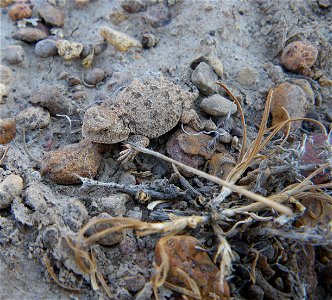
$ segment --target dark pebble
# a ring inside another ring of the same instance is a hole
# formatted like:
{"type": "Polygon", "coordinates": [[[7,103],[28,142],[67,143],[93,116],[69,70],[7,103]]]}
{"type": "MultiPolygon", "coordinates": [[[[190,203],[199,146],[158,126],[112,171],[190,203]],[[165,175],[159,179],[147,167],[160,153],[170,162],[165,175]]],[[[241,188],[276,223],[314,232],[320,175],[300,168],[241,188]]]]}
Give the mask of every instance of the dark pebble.
{"type": "Polygon", "coordinates": [[[146,9],[146,5],[145,1],[137,0],[124,0],[123,2],[122,0],[121,6],[124,10],[130,13],[135,13],[143,11],[146,9]]]}
{"type": "Polygon", "coordinates": [[[85,80],[86,83],[91,85],[95,85],[98,83],[103,81],[106,75],[104,71],[103,70],[98,68],[94,68],[94,69],[89,70],[86,75],[84,80],[85,80]]]}

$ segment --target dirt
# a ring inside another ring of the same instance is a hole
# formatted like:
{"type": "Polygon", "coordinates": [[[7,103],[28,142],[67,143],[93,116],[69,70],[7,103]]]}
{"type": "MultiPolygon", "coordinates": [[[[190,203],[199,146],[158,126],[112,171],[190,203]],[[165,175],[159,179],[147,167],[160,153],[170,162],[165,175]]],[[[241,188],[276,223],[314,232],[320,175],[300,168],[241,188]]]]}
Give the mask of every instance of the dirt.
{"type": "MultiPolygon", "coordinates": [[[[81,129],[85,111],[90,107],[113,98],[134,79],[143,81],[147,78],[164,76],[187,91],[196,93],[196,111],[203,120],[211,119],[199,107],[201,100],[207,96],[199,92],[190,78],[199,57],[212,54],[222,63],[223,73],[218,76],[229,88],[241,103],[246,117],[249,141],[255,138],[263,111],[268,91],[278,83],[305,78],[311,85],[315,100],[313,112],[316,119],[330,131],[332,86],[324,83],[322,78],[332,79],[332,2],[321,0],[291,1],[241,1],[202,1],[150,1],[146,10],[131,14],[123,10],[120,1],[94,0],[80,8],[72,1],[48,1],[66,4],[61,8],[65,15],[63,30],[64,39],[85,45],[86,56],[90,46],[104,41],[98,30],[105,25],[140,41],[148,32],[159,42],[149,49],[131,49],[123,53],[110,45],[93,59],[92,67],[105,71],[106,77],[99,84],[86,85],[81,82],[88,72],[79,59],[66,60],[57,54],[47,58],[37,57],[34,52],[35,44],[12,39],[18,25],[8,17],[9,6],[1,10],[1,63],[9,67],[13,75],[8,95],[0,106],[0,118],[14,118],[25,109],[34,106],[28,101],[34,90],[45,84],[58,87],[68,104],[71,123],[66,116],[53,114],[47,122],[36,121],[35,127],[17,119],[16,137],[9,143],[8,151],[0,165],[0,182],[12,173],[23,177],[24,187],[20,196],[15,196],[10,207],[0,210],[0,299],[98,299],[106,296],[102,289],[95,291],[91,288],[89,278],[77,265],[65,237],[75,238],[81,227],[93,217],[105,212],[113,217],[128,217],[151,222],[167,220],[166,212],[186,215],[203,213],[208,205],[194,201],[195,197],[181,199],[161,208],[148,209],[146,203],[137,199],[133,193],[127,198],[125,188],[140,183],[154,184],[154,188],[173,183],[181,187],[179,182],[171,178],[174,172],[170,164],[144,154],[138,155],[139,161],[121,163],[116,160],[123,148],[122,144],[113,145],[111,151],[103,149],[101,166],[95,179],[104,182],[116,182],[121,186],[116,191],[105,187],[84,187],[80,184],[60,185],[42,175],[40,161],[46,152],[82,141],[81,129]],[[318,49],[318,58],[309,74],[292,73],[276,67],[280,65],[280,55],[285,46],[296,40],[307,40],[318,49]],[[20,44],[24,50],[24,60],[17,64],[11,64],[4,60],[6,47],[20,44]],[[79,292],[67,290],[55,283],[44,264],[47,256],[56,276],[63,285],[80,289],[79,292]],[[167,182],[155,183],[156,179],[168,178],[167,182]],[[144,177],[145,171],[150,171],[150,176],[144,177]],[[75,80],[80,84],[70,85],[75,80]],[[24,137],[29,154],[25,149],[24,137]]],[[[249,230],[229,236],[228,240],[236,256],[232,275],[226,278],[229,282],[231,296],[237,299],[328,299],[331,294],[329,286],[331,275],[325,275],[331,266],[331,255],[324,247],[331,247],[331,239],[324,243],[296,237],[287,231],[282,237],[270,234],[274,228],[266,227],[266,238],[254,234],[257,228],[254,224],[249,230]],[[251,265],[258,250],[259,254],[256,284],[249,284],[252,274],[242,268],[240,263],[251,265]],[[306,267],[302,268],[303,260],[311,261],[306,267]],[[250,248],[260,245],[258,249],[251,253],[250,248]],[[275,273],[269,278],[266,274],[271,270],[275,273]],[[274,257],[283,258],[275,263],[274,257]]],[[[98,259],[98,269],[104,276],[114,299],[135,299],[137,294],[151,278],[154,258],[154,248],[159,235],[137,237],[129,230],[122,235],[112,236],[105,244],[92,245],[98,259]]],[[[268,196],[270,191],[281,191],[289,182],[290,174],[285,180],[262,173],[257,181],[267,185],[253,188],[258,193],[268,196]],[[261,178],[265,174],[270,181],[261,178]],[[280,185],[271,187],[271,182],[280,185]]],[[[219,187],[196,177],[187,178],[208,199],[218,194],[219,187]]],[[[207,247],[216,250],[216,239],[211,237],[211,227],[201,232],[196,228],[190,232],[207,247]]],[[[225,146],[235,158],[239,153],[235,141],[242,141],[236,125],[242,124],[239,115],[234,113],[233,140],[225,146]]],[[[167,140],[182,126],[178,125],[168,133],[151,141],[150,147],[165,154],[167,140]]],[[[37,16],[37,9],[47,1],[32,1],[32,18],[37,16]]],[[[303,133],[300,127],[293,137],[294,144],[301,142],[303,133]]],[[[312,234],[322,234],[326,228],[322,224],[312,234]]],[[[307,135],[316,131],[310,127],[306,127],[307,135]]],[[[228,202],[237,201],[235,196],[230,196],[228,202]]],[[[177,299],[175,294],[166,298],[177,299]]],[[[1,147],[2,154],[6,146],[1,147]]]]}

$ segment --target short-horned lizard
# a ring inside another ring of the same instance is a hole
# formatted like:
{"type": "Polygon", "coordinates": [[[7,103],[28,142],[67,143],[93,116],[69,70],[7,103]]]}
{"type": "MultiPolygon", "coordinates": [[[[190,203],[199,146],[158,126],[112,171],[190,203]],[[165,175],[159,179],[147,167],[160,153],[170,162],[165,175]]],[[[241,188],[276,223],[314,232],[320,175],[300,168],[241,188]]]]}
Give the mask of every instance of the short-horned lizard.
{"type": "MultiPolygon", "coordinates": [[[[192,108],[196,95],[188,92],[166,79],[162,77],[159,80],[154,79],[143,82],[135,79],[123,90],[118,95],[111,104],[103,103],[102,105],[89,108],[85,113],[82,130],[83,137],[97,143],[111,144],[126,141],[131,141],[146,147],[149,143],[149,139],[159,137],[172,129],[180,121],[185,124],[189,124],[196,129],[201,129],[201,123],[196,113],[192,108]]],[[[122,153],[127,155],[130,153],[122,153]]]]}

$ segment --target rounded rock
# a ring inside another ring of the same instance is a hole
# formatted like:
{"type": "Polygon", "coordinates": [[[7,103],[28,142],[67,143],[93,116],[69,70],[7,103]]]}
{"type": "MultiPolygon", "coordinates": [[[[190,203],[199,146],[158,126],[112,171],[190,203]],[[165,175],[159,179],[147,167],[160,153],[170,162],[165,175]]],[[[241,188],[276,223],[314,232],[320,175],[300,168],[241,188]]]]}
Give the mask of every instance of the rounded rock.
{"type": "Polygon", "coordinates": [[[154,35],[149,33],[144,33],[142,36],[142,44],[143,48],[148,49],[153,47],[156,46],[157,42],[158,42],[154,35]]]}
{"type": "Polygon", "coordinates": [[[58,88],[54,86],[47,84],[43,84],[36,88],[32,93],[29,99],[31,103],[47,108],[52,115],[61,114],[70,114],[72,107],[69,101],[63,96],[58,88]]]}
{"type": "Polygon", "coordinates": [[[23,47],[19,45],[13,45],[6,47],[3,52],[3,60],[10,64],[18,64],[23,62],[25,54],[23,47]]]}
{"type": "Polygon", "coordinates": [[[64,58],[66,60],[71,60],[77,58],[79,58],[83,50],[83,44],[79,43],[71,42],[67,40],[61,39],[56,42],[56,47],[58,50],[58,54],[64,58]]]}
{"type": "Polygon", "coordinates": [[[58,150],[46,152],[42,161],[41,172],[57,184],[64,184],[64,185],[81,183],[81,181],[78,176],[91,178],[96,176],[101,161],[101,157],[98,151],[98,147],[84,140],[79,143],[68,145],[58,150]]]}
{"type": "Polygon", "coordinates": [[[86,208],[79,200],[75,199],[65,206],[63,211],[62,213],[62,217],[64,222],[72,231],[77,232],[88,219],[89,216],[86,208]]]}
{"type": "Polygon", "coordinates": [[[24,28],[19,28],[13,35],[13,37],[14,39],[24,41],[30,43],[36,42],[44,39],[47,38],[47,34],[43,31],[39,29],[35,28],[26,27],[24,28]]]}
{"type": "Polygon", "coordinates": [[[45,22],[46,23],[54,26],[61,27],[64,25],[64,18],[65,18],[63,10],[61,10],[48,3],[44,3],[38,10],[38,12],[40,16],[45,22]]]}
{"type": "Polygon", "coordinates": [[[20,176],[13,174],[12,174],[8,176],[0,183],[0,209],[3,209],[9,207],[15,196],[19,196],[22,192],[23,188],[23,180],[20,176]]]}
{"type": "Polygon", "coordinates": [[[138,0],[124,0],[123,2],[122,0],[121,6],[124,10],[130,13],[135,13],[143,11],[146,9],[146,4],[144,1],[138,0]]]}
{"type": "Polygon", "coordinates": [[[15,137],[16,133],[16,123],[14,119],[10,118],[5,118],[7,119],[0,119],[0,144],[6,144],[8,143],[15,137]]]}
{"type": "Polygon", "coordinates": [[[94,69],[89,70],[86,75],[85,77],[85,81],[87,84],[94,85],[103,81],[106,75],[104,71],[102,69],[96,68],[92,68],[94,69]]]}
{"type": "Polygon", "coordinates": [[[124,277],[123,279],[125,288],[129,291],[132,292],[136,292],[141,290],[144,286],[146,282],[145,278],[142,275],[138,274],[137,275],[124,277]]]}
{"type": "Polygon", "coordinates": [[[303,79],[294,79],[296,80],[292,80],[292,83],[297,85],[302,88],[302,89],[305,93],[307,98],[307,102],[306,109],[311,110],[313,110],[315,105],[315,94],[310,84],[307,80],[303,79]]]}
{"type": "Polygon", "coordinates": [[[53,40],[49,39],[45,39],[38,42],[35,46],[34,52],[36,56],[41,58],[45,58],[57,55],[58,53],[58,51],[56,47],[56,42],[53,40]]]}
{"type": "Polygon", "coordinates": [[[206,63],[205,62],[201,62],[196,68],[193,72],[191,78],[192,81],[200,91],[201,92],[206,95],[209,95],[217,91],[217,86],[213,83],[217,81],[218,77],[214,72],[212,67],[206,63]]]}
{"type": "MultiPolygon", "coordinates": [[[[273,88],[273,93],[271,103],[272,125],[273,126],[281,122],[286,121],[287,117],[282,107],[286,109],[291,118],[300,118],[305,117],[305,110],[307,99],[306,95],[302,88],[297,85],[292,84],[288,83],[283,83],[273,88]]],[[[293,130],[294,129],[301,126],[302,121],[295,122],[291,122],[293,130]]],[[[286,126],[282,130],[284,133],[286,130],[286,126]]]]}
{"type": "Polygon", "coordinates": [[[8,67],[4,65],[0,65],[0,83],[7,85],[11,85],[10,84],[12,80],[12,71],[8,67]]]}
{"type": "Polygon", "coordinates": [[[238,73],[236,79],[241,85],[245,87],[249,87],[253,85],[257,82],[259,73],[253,68],[249,66],[247,67],[243,67],[238,73]]]}
{"type": "Polygon", "coordinates": [[[318,54],[318,50],[315,46],[308,42],[294,41],[286,46],[283,51],[281,55],[281,63],[286,69],[290,71],[301,72],[305,70],[310,69],[314,64],[317,58],[318,54]]]}
{"type": "Polygon", "coordinates": [[[227,116],[228,114],[232,115],[233,114],[237,111],[237,107],[234,103],[218,94],[214,94],[206,98],[204,98],[200,105],[200,107],[203,111],[212,116],[227,116]]]}
{"type": "Polygon", "coordinates": [[[15,119],[17,123],[24,126],[24,127],[29,129],[44,128],[48,127],[48,126],[50,122],[50,113],[46,110],[40,107],[29,107],[18,114],[15,119]]]}
{"type": "Polygon", "coordinates": [[[27,19],[31,17],[32,15],[32,11],[29,5],[24,3],[17,3],[11,7],[8,13],[8,15],[11,19],[13,21],[17,21],[23,19],[27,19]]]}

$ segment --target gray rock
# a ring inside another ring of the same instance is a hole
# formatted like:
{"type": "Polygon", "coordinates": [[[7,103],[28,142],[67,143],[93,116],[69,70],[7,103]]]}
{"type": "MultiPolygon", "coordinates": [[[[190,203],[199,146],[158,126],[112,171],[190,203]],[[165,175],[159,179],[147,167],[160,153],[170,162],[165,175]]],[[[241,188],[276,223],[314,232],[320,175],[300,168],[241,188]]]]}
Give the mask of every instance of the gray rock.
{"type": "Polygon", "coordinates": [[[103,81],[106,75],[104,71],[102,69],[98,68],[94,68],[90,70],[86,73],[85,80],[86,83],[91,85],[95,85],[98,83],[103,81]]]}
{"type": "Polygon", "coordinates": [[[13,37],[14,39],[24,41],[30,43],[39,41],[43,39],[47,38],[47,34],[43,31],[36,28],[24,27],[26,28],[19,28],[13,35],[13,37]]]}
{"type": "Polygon", "coordinates": [[[285,79],[285,75],[281,66],[276,65],[272,65],[267,71],[267,73],[269,77],[273,83],[278,83],[284,80],[285,79]]]}
{"type": "Polygon", "coordinates": [[[3,60],[8,63],[11,64],[18,64],[23,62],[25,54],[25,52],[22,46],[18,45],[13,45],[6,47],[3,51],[3,60]]]}
{"type": "Polygon", "coordinates": [[[43,244],[48,248],[52,248],[55,247],[59,240],[59,236],[60,234],[57,228],[53,226],[48,226],[50,227],[45,228],[42,235],[43,244]]]}
{"type": "Polygon", "coordinates": [[[46,23],[59,27],[62,27],[64,24],[64,11],[55,7],[52,5],[48,3],[44,3],[38,10],[38,12],[40,16],[45,22],[46,23]]]}
{"type": "Polygon", "coordinates": [[[258,71],[253,68],[249,66],[247,67],[243,67],[238,73],[236,77],[236,81],[241,85],[245,87],[249,87],[255,84],[258,79],[258,71]]]}
{"type": "Polygon", "coordinates": [[[214,94],[206,98],[204,98],[200,105],[200,107],[203,111],[212,116],[225,116],[229,114],[227,113],[233,114],[237,111],[237,107],[234,103],[218,94],[214,94]]]}
{"type": "Polygon", "coordinates": [[[68,99],[65,98],[57,87],[47,84],[43,84],[36,88],[32,93],[29,99],[31,103],[47,108],[52,115],[61,114],[71,114],[72,107],[68,99]]]}
{"type": "Polygon", "coordinates": [[[136,292],[142,289],[145,285],[146,281],[144,277],[142,275],[138,274],[134,276],[128,276],[123,278],[125,288],[129,291],[132,292],[136,292]]]}
{"type": "Polygon", "coordinates": [[[36,56],[41,58],[45,58],[57,55],[58,53],[56,46],[56,41],[50,39],[46,39],[38,42],[37,43],[35,46],[34,52],[36,56]]]}
{"type": "Polygon", "coordinates": [[[203,94],[208,95],[209,95],[217,91],[218,88],[217,85],[213,82],[217,81],[218,77],[214,72],[212,67],[206,63],[205,62],[201,62],[196,68],[193,72],[191,78],[192,81],[203,94]]]}
{"type": "Polygon", "coordinates": [[[6,208],[10,206],[14,198],[22,193],[23,187],[23,181],[21,177],[17,175],[12,174],[8,176],[0,183],[0,209],[2,209],[6,208]]]}
{"type": "Polygon", "coordinates": [[[127,194],[123,194],[119,193],[117,194],[109,195],[108,197],[102,198],[97,199],[93,200],[92,205],[94,208],[96,212],[105,212],[114,217],[116,217],[123,216],[126,212],[126,208],[125,204],[130,200],[130,198],[127,194]]]}
{"type": "Polygon", "coordinates": [[[50,122],[50,113],[45,109],[41,107],[29,107],[18,114],[15,118],[17,124],[24,125],[25,128],[29,129],[44,128],[48,127],[48,126],[50,122]]]}
{"type": "Polygon", "coordinates": [[[306,107],[307,110],[310,111],[314,109],[315,103],[315,94],[310,84],[307,80],[303,79],[296,79],[291,81],[292,83],[297,85],[302,88],[302,89],[305,93],[307,98],[306,107]]]}

